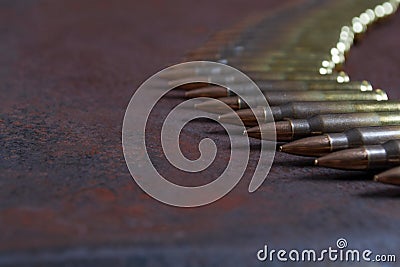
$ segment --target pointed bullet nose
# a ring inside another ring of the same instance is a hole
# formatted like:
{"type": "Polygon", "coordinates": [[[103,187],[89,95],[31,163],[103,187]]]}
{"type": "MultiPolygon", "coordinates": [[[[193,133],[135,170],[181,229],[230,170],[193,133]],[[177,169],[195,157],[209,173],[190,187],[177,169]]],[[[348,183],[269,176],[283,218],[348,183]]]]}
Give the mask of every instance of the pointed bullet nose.
{"type": "Polygon", "coordinates": [[[394,168],[393,168],[378,174],[374,176],[374,181],[377,182],[394,185],[400,185],[400,167],[396,167],[394,168]]]}
{"type": "Polygon", "coordinates": [[[238,113],[233,112],[229,112],[231,113],[228,113],[218,116],[218,121],[223,122],[221,123],[226,123],[236,125],[241,125],[242,123],[242,121],[237,114],[238,113]]]}
{"type": "Polygon", "coordinates": [[[254,138],[261,139],[261,131],[259,126],[254,127],[250,128],[245,131],[248,136],[254,138]]]}
{"type": "Polygon", "coordinates": [[[301,139],[285,144],[280,147],[280,151],[291,154],[299,155],[304,156],[321,156],[325,155],[331,151],[330,141],[329,137],[325,135],[310,137],[301,139]]]}
{"type": "Polygon", "coordinates": [[[364,148],[356,148],[352,149],[348,149],[331,153],[319,158],[315,160],[316,165],[330,168],[350,170],[363,170],[368,168],[368,154],[364,148]]]}
{"type": "Polygon", "coordinates": [[[257,126],[247,129],[248,136],[255,138],[260,139],[271,141],[275,141],[276,139],[276,133],[275,124],[273,123],[265,123],[258,126],[257,126]]]}

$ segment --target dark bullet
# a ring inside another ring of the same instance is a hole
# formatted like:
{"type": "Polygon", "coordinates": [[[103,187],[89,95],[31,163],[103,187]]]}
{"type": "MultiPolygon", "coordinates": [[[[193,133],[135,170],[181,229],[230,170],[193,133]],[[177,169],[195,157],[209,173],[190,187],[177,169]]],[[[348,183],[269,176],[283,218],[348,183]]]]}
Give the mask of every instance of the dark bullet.
{"type": "MultiPolygon", "coordinates": [[[[286,118],[297,119],[302,119],[311,117],[315,115],[322,114],[352,113],[359,112],[389,112],[400,111],[400,101],[392,101],[327,101],[305,102],[294,102],[278,106],[274,106],[270,107],[273,116],[275,121],[282,120],[286,118]]],[[[238,110],[234,113],[229,113],[218,116],[221,122],[233,123],[232,118],[237,116],[236,114],[241,118],[245,126],[256,126],[258,122],[263,123],[267,122],[266,120],[267,108],[259,106],[252,111],[251,109],[242,109],[238,110]]]]}
{"type": "MultiPolygon", "coordinates": [[[[311,102],[320,101],[365,101],[369,100],[384,101],[388,100],[386,93],[379,89],[369,92],[364,92],[350,91],[346,92],[338,91],[274,91],[262,92],[270,106],[276,106],[291,103],[289,102],[307,101],[311,102]]],[[[246,98],[247,103],[237,96],[220,98],[218,100],[224,102],[234,109],[245,109],[250,107],[248,106],[265,106],[265,100],[255,96],[250,96],[246,98]]],[[[216,101],[206,101],[199,104],[196,107],[202,110],[215,113],[221,113],[218,109],[218,105],[216,101]]]]}
{"type": "Polygon", "coordinates": [[[348,149],[331,153],[315,160],[315,164],[320,166],[339,169],[354,170],[363,170],[377,168],[385,168],[393,166],[400,165],[400,140],[392,140],[380,145],[375,145],[365,146],[358,148],[348,149]]]}
{"type": "Polygon", "coordinates": [[[258,136],[264,131],[269,133],[274,126],[276,127],[276,141],[290,141],[296,139],[327,133],[339,133],[353,128],[375,126],[400,125],[400,112],[375,112],[371,113],[367,112],[365,113],[332,114],[317,115],[307,119],[289,119],[285,121],[280,121],[273,123],[267,123],[251,128],[251,132],[255,133],[259,133],[258,136]]]}
{"type": "Polygon", "coordinates": [[[400,167],[396,167],[383,172],[378,174],[374,176],[374,181],[386,184],[388,184],[400,186],[400,167]]]}
{"type": "Polygon", "coordinates": [[[280,151],[292,154],[306,156],[322,156],[332,152],[346,149],[359,147],[365,145],[372,145],[381,144],[390,140],[396,139],[400,139],[400,126],[381,126],[379,127],[370,127],[354,128],[341,133],[329,133],[322,135],[305,138],[288,143],[280,146],[280,151]]]}

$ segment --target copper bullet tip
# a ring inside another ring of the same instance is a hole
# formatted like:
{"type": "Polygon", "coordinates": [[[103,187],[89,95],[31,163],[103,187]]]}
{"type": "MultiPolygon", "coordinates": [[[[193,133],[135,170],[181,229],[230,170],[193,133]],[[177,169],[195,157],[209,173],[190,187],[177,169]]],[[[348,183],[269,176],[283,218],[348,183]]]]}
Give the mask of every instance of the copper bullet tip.
{"type": "Polygon", "coordinates": [[[202,97],[219,98],[228,96],[228,91],[226,88],[218,86],[208,86],[210,87],[206,87],[192,90],[188,91],[185,93],[185,97],[189,98],[202,97]]]}
{"type": "Polygon", "coordinates": [[[276,131],[275,124],[273,123],[265,123],[258,126],[257,126],[247,129],[248,136],[259,139],[267,140],[271,141],[275,141],[276,137],[276,131]]]}
{"type": "Polygon", "coordinates": [[[241,125],[242,123],[242,121],[240,117],[236,112],[231,112],[218,116],[218,121],[222,122],[223,123],[227,123],[235,125],[241,125]]]}
{"type": "Polygon", "coordinates": [[[386,184],[396,185],[399,186],[400,184],[400,167],[397,167],[393,168],[378,174],[374,176],[374,181],[386,184]]]}
{"type": "Polygon", "coordinates": [[[305,156],[321,156],[325,155],[331,151],[331,146],[329,137],[326,135],[319,136],[311,137],[301,139],[285,144],[280,147],[282,152],[298,155],[305,156]]]}
{"type": "Polygon", "coordinates": [[[363,170],[368,168],[368,153],[365,148],[360,148],[348,149],[331,153],[317,159],[316,161],[316,165],[331,168],[349,170],[363,170]]]}
{"type": "Polygon", "coordinates": [[[257,127],[253,127],[246,130],[247,135],[250,137],[254,138],[261,139],[261,131],[259,126],[255,126],[257,127]]]}

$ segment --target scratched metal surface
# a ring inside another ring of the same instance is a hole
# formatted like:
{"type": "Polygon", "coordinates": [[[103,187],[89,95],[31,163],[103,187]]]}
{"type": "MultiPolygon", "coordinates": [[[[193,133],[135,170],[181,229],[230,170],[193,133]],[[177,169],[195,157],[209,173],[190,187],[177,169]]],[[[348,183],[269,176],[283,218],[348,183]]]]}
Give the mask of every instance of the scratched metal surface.
{"type": "MultiPolygon", "coordinates": [[[[382,253],[397,253],[400,248],[400,188],[371,183],[372,173],[337,171],[313,167],[312,160],[278,153],[269,177],[257,192],[248,195],[247,188],[257,157],[257,141],[251,141],[254,151],[248,172],[237,187],[223,199],[205,207],[194,209],[173,208],[159,203],[144,194],[132,180],[124,162],[121,145],[121,130],[124,111],[133,92],[146,78],[169,64],[180,62],[184,52],[197,47],[212,33],[230,26],[244,16],[262,9],[274,11],[283,1],[261,1],[249,4],[244,1],[175,1],[171,3],[153,0],[139,3],[122,1],[0,1],[0,76],[1,86],[0,111],[0,265],[39,266],[47,265],[64,266],[219,266],[224,265],[257,266],[255,252],[265,244],[277,248],[324,248],[333,245],[339,237],[346,237],[351,247],[371,250],[382,253]]],[[[400,72],[399,36],[400,18],[398,14],[385,24],[377,25],[353,51],[346,68],[353,79],[368,79],[376,86],[387,90],[391,98],[399,98],[400,72]]],[[[167,164],[158,145],[158,130],[167,111],[181,101],[177,92],[161,101],[153,114],[148,130],[154,164],[162,173],[183,184],[190,185],[204,184],[219,175],[227,164],[228,139],[217,125],[210,122],[193,122],[184,129],[181,139],[182,150],[190,159],[198,156],[197,143],[204,137],[212,137],[219,148],[217,160],[208,170],[191,176],[185,175],[167,164]]]]}

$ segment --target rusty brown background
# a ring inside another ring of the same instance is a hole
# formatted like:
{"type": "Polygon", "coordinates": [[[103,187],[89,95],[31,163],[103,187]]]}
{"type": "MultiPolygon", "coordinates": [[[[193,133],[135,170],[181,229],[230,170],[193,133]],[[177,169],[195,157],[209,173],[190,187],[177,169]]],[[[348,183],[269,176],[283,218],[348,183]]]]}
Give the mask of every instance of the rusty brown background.
{"type": "MultiPolygon", "coordinates": [[[[301,1],[183,1],[27,1],[4,1],[0,2],[0,111],[0,265],[39,266],[47,265],[66,266],[258,266],[255,254],[265,243],[274,248],[324,248],[335,245],[337,239],[344,236],[352,248],[369,249],[377,253],[398,253],[400,246],[400,188],[370,182],[373,173],[336,171],[312,166],[312,160],[278,153],[269,177],[260,189],[252,194],[247,193],[248,183],[257,158],[257,142],[251,141],[254,151],[247,175],[233,191],[221,200],[205,207],[193,209],[175,208],[161,204],[144,194],[133,181],[124,162],[121,144],[121,128],[125,109],[135,89],[148,77],[168,65],[181,62],[184,53],[199,46],[214,32],[230,26],[245,16],[262,9],[273,12],[284,4],[297,4],[301,1]]],[[[376,25],[352,52],[346,67],[352,79],[369,79],[376,87],[386,89],[392,98],[399,98],[400,72],[399,36],[400,18],[398,14],[384,24],[376,25]]],[[[158,128],[167,110],[181,101],[175,94],[161,101],[148,128],[152,160],[162,173],[187,185],[202,184],[218,176],[227,162],[227,138],[216,124],[205,121],[193,122],[185,128],[181,137],[182,148],[187,157],[196,158],[198,141],[207,136],[214,138],[220,150],[218,160],[211,169],[192,176],[184,175],[167,164],[158,145],[158,128]]]]}

